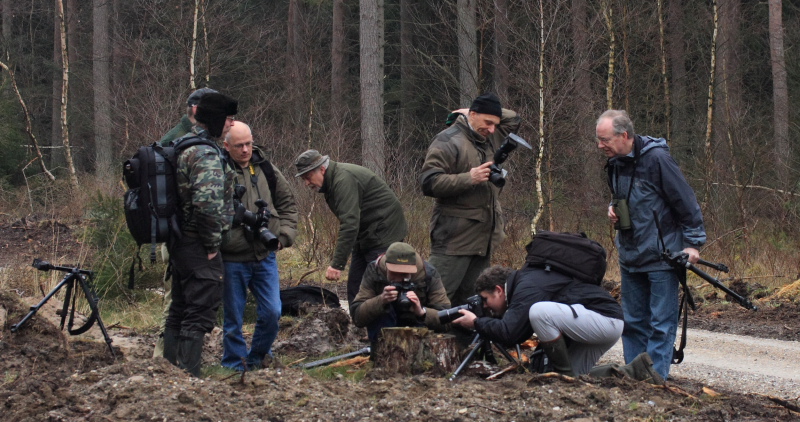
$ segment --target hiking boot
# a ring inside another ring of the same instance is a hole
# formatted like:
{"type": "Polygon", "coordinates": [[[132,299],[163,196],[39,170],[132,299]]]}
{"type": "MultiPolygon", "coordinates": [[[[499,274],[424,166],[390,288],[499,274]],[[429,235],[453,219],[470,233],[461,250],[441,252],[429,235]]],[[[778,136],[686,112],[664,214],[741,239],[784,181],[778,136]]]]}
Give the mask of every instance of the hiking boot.
{"type": "Polygon", "coordinates": [[[648,353],[644,352],[640,354],[628,365],[610,364],[596,366],[590,370],[589,375],[596,377],[616,377],[620,378],[627,377],[640,381],[647,382],[651,384],[660,385],[664,385],[664,380],[653,367],[653,362],[648,353]]]}
{"type": "Polygon", "coordinates": [[[204,333],[196,331],[181,331],[178,344],[177,366],[185,370],[195,377],[200,378],[201,374],[202,353],[204,342],[204,333]]]}
{"type": "Polygon", "coordinates": [[[178,343],[179,339],[179,331],[174,329],[166,328],[162,334],[160,340],[163,340],[163,344],[162,357],[168,360],[172,364],[177,366],[178,343]]]}
{"type": "Polygon", "coordinates": [[[540,342],[539,346],[547,356],[549,360],[549,365],[552,371],[566,376],[575,377],[569,357],[567,347],[563,336],[559,336],[558,339],[548,342],[540,342]]]}

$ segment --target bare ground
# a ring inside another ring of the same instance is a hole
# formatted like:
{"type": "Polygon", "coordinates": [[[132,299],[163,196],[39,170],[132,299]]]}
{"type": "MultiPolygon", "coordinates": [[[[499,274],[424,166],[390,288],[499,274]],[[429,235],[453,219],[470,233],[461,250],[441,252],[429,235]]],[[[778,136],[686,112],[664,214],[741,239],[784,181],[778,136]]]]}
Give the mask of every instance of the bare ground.
{"type": "MultiPolygon", "coordinates": [[[[0,419],[11,421],[58,421],[163,420],[177,421],[390,420],[497,420],[501,421],[540,420],[618,421],[637,420],[734,421],[800,420],[798,396],[768,397],[747,386],[717,385],[702,377],[675,376],[666,387],[656,387],[634,381],[583,377],[575,380],[530,373],[511,373],[494,382],[469,372],[450,383],[446,378],[424,376],[391,377],[369,368],[365,379],[356,382],[343,375],[326,381],[300,369],[275,362],[267,368],[241,374],[217,375],[202,379],[192,378],[162,359],[150,359],[155,333],[116,328],[110,329],[117,356],[114,361],[96,326],[86,334],[72,337],[58,329],[57,306],[49,304],[15,334],[9,328],[26,314],[29,305],[41,299],[41,294],[15,289],[0,291],[0,366],[3,376],[0,386],[0,419]]],[[[354,331],[344,310],[315,309],[301,318],[284,318],[275,351],[282,362],[297,362],[359,347],[364,332],[354,331]]],[[[693,315],[689,326],[761,337],[797,340],[800,326],[796,301],[773,302],[757,313],[739,311],[739,306],[708,301],[693,315]]],[[[204,361],[213,366],[221,356],[219,331],[208,335],[204,361]]],[[[0,225],[0,235],[8,245],[7,229],[0,225]]],[[[6,265],[8,255],[0,254],[0,264],[6,265]]],[[[36,234],[26,233],[27,238],[36,239],[36,234]]],[[[52,233],[53,223],[44,225],[52,233]]]]}

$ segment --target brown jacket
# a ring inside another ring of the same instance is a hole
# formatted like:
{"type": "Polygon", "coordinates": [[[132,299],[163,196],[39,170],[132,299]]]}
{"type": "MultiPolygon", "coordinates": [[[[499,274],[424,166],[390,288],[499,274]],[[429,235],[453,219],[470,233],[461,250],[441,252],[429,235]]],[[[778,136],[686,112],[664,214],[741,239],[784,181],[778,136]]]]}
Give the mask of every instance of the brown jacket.
{"type": "MultiPolygon", "coordinates": [[[[388,281],[384,254],[369,264],[363,276],[359,291],[350,307],[350,311],[355,325],[359,327],[364,327],[384,314],[392,304],[383,304],[380,296],[386,286],[392,284],[388,281]]],[[[439,330],[443,327],[439,324],[438,311],[450,308],[450,304],[440,276],[434,267],[428,263],[417,265],[417,273],[413,275],[410,281],[415,286],[413,290],[420,300],[421,305],[426,308],[425,325],[433,330],[439,330]]],[[[399,315],[397,320],[412,319],[418,318],[410,311],[399,315]]],[[[417,254],[417,263],[422,261],[417,254]]]]}
{"type": "Polygon", "coordinates": [[[499,200],[499,188],[487,181],[476,185],[471,184],[470,169],[492,160],[495,152],[508,134],[517,130],[520,125],[520,119],[514,111],[503,108],[501,121],[495,132],[486,138],[471,129],[465,116],[460,116],[453,125],[436,135],[428,150],[420,178],[423,194],[436,198],[431,221],[431,253],[450,255],[474,255],[485,256],[497,247],[505,237],[502,209],[499,200]]]}

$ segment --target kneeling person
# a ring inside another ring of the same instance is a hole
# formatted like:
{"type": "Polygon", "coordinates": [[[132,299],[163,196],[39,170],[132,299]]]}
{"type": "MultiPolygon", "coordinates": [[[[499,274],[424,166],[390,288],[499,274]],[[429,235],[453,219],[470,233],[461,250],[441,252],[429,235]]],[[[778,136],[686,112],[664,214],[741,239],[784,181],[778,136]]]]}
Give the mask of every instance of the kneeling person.
{"type": "Polygon", "coordinates": [[[383,327],[426,326],[432,329],[441,329],[437,311],[449,308],[450,304],[440,276],[434,267],[421,259],[418,253],[409,244],[396,242],[389,246],[385,254],[368,264],[357,295],[349,309],[355,325],[359,327],[367,327],[370,342],[374,345],[377,341],[383,327]]]}
{"type": "Polygon", "coordinates": [[[524,342],[535,332],[540,342],[540,346],[548,356],[552,370],[565,375],[574,376],[588,373],[602,355],[620,339],[624,325],[621,307],[606,290],[599,286],[582,282],[557,272],[529,266],[517,271],[495,265],[484,271],[476,281],[476,292],[483,298],[484,306],[494,317],[477,317],[472,312],[460,310],[464,316],[452,322],[474,330],[484,338],[509,347],[524,342]]]}

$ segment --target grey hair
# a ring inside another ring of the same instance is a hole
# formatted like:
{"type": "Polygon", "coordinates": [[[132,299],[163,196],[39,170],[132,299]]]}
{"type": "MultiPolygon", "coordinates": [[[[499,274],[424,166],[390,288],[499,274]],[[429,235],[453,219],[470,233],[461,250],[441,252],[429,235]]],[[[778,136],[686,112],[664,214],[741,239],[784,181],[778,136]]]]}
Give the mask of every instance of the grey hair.
{"type": "Polygon", "coordinates": [[[601,114],[597,121],[598,126],[603,119],[611,119],[612,124],[615,135],[620,135],[627,132],[629,137],[634,138],[635,134],[633,123],[628,114],[625,110],[618,110],[610,109],[601,114]]]}

